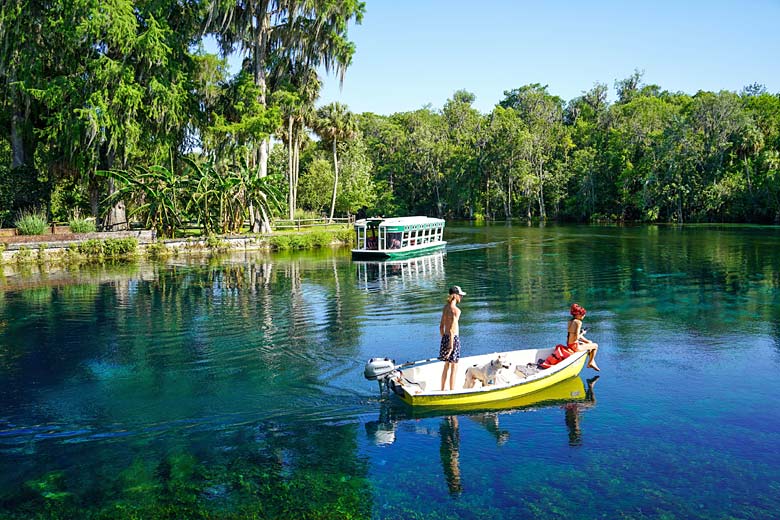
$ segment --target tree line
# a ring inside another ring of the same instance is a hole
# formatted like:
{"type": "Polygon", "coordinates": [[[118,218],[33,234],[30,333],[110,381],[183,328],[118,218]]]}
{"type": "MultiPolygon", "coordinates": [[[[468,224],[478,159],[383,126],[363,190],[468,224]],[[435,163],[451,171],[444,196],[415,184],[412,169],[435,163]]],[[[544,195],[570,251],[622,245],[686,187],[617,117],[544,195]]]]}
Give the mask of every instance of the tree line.
{"type": "Polygon", "coordinates": [[[608,102],[608,87],[601,83],[569,102],[549,93],[546,85],[532,84],[509,90],[488,115],[473,109],[474,95],[458,90],[439,111],[428,108],[387,117],[370,114],[358,115],[361,132],[374,165],[374,180],[386,185],[400,211],[462,217],[548,219],[576,221],[708,222],[780,222],[780,96],[759,85],[749,85],[741,93],[700,91],[694,95],[664,91],[659,86],[643,84],[640,71],[615,83],[616,101],[608,102]]]}
{"type": "Polygon", "coordinates": [[[238,232],[247,220],[253,232],[268,231],[274,218],[293,218],[306,211],[329,216],[351,214],[366,205],[375,214],[423,214],[454,218],[675,222],[779,222],[780,199],[775,178],[780,168],[780,97],[752,84],[740,92],[671,93],[656,85],[643,84],[641,72],[615,82],[615,102],[608,101],[609,88],[601,83],[569,102],[550,93],[545,85],[531,84],[508,90],[488,115],[477,111],[472,93],[457,90],[441,109],[427,108],[389,115],[353,114],[341,103],[317,106],[324,71],[342,81],[357,48],[348,38],[348,24],[361,22],[366,4],[353,0],[118,0],[108,3],[97,0],[9,0],[0,6],[0,224],[8,226],[20,210],[44,206],[51,220],[66,221],[73,211],[93,215],[108,229],[122,228],[130,218],[172,236],[184,221],[197,221],[205,232],[238,232]],[[239,72],[229,73],[225,56],[238,52],[245,58],[239,72]],[[219,55],[204,51],[204,38],[213,36],[220,49],[219,55]]]}

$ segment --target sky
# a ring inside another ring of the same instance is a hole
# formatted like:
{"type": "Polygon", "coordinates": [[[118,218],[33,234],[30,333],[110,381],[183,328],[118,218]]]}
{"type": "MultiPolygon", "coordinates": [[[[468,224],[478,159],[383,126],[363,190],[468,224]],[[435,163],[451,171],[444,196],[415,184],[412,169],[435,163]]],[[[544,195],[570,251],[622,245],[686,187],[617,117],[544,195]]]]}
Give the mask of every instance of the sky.
{"type": "Polygon", "coordinates": [[[600,83],[608,85],[611,102],[615,99],[614,81],[629,77],[636,69],[643,73],[643,84],[658,84],[663,90],[687,92],[728,90],[739,92],[745,85],[760,83],[773,93],[780,92],[780,0],[643,1],[477,0],[366,0],[366,11],[362,24],[349,26],[349,39],[356,44],[356,52],[341,89],[336,75],[323,75],[324,84],[318,106],[336,101],[346,104],[353,113],[372,112],[385,115],[415,110],[428,105],[437,110],[461,88],[476,95],[474,107],[486,114],[503,99],[505,91],[533,83],[547,84],[549,92],[569,101],[600,83]]]}

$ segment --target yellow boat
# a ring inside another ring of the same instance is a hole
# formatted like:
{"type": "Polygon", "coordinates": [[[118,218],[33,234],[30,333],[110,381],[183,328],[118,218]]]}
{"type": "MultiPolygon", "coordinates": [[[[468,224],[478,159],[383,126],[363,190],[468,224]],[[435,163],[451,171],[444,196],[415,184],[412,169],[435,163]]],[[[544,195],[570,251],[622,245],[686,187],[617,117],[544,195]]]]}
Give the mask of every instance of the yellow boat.
{"type": "MultiPolygon", "coordinates": [[[[563,406],[584,401],[592,397],[591,391],[586,389],[582,379],[578,377],[572,377],[536,392],[509,399],[487,403],[455,406],[452,410],[442,407],[411,407],[396,399],[382,401],[378,420],[369,421],[365,424],[366,432],[377,445],[389,445],[395,441],[399,422],[435,417],[446,417],[454,414],[475,419],[493,417],[497,427],[498,416],[533,409],[555,406],[563,406]]],[[[569,413],[575,413],[578,409],[567,407],[567,422],[569,413]]],[[[488,430],[496,431],[495,427],[488,430]]],[[[485,423],[490,426],[489,421],[485,423]]]]}
{"type": "Polygon", "coordinates": [[[553,366],[524,377],[517,369],[536,364],[538,360],[548,358],[554,348],[516,350],[460,358],[453,390],[440,390],[444,362],[432,359],[395,365],[394,361],[387,358],[374,358],[366,364],[365,374],[366,378],[379,381],[381,390],[385,386],[410,406],[424,408],[448,408],[457,409],[501,406],[506,401],[507,407],[522,406],[522,404],[509,404],[510,401],[537,393],[560,382],[579,375],[587,358],[587,352],[577,352],[553,366]],[[483,386],[479,381],[473,388],[466,388],[466,371],[473,366],[483,366],[500,357],[503,367],[495,373],[496,377],[483,386]]]}

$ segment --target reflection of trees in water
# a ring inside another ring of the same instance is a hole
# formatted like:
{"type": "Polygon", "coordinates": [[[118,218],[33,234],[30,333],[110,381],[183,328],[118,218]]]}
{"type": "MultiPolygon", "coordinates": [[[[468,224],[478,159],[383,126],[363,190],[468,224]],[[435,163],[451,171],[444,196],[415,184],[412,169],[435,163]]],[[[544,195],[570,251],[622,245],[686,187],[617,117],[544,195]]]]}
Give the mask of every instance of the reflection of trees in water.
{"type": "MultiPolygon", "coordinates": [[[[486,242],[506,237],[503,243],[472,252],[472,271],[479,273],[484,292],[492,296],[491,311],[514,317],[521,313],[548,325],[550,315],[560,316],[564,320],[571,295],[598,303],[584,306],[603,315],[618,314],[606,326],[599,323],[601,316],[592,315],[592,337],[598,342],[599,332],[608,327],[614,334],[616,348],[633,348],[635,337],[648,333],[638,329],[650,322],[663,323],[669,330],[686,331],[692,338],[703,338],[701,348],[712,348],[710,338],[734,334],[735,325],[743,329],[756,318],[766,323],[777,322],[775,294],[780,284],[780,255],[775,254],[780,240],[766,229],[739,227],[677,227],[655,226],[627,227],[531,227],[511,226],[505,233],[493,227],[481,238],[486,242]]],[[[528,322],[530,331],[539,326],[528,322]]]]}
{"type": "MultiPolygon", "coordinates": [[[[20,355],[2,355],[0,361],[12,365],[0,375],[3,388],[20,389],[23,393],[0,390],[3,404],[25,403],[24,414],[52,412],[58,416],[26,418],[32,423],[67,423],[99,433],[132,425],[120,455],[114,443],[79,443],[67,445],[65,452],[89,447],[73,457],[73,467],[59,466],[66,474],[56,477],[42,461],[55,459],[46,453],[53,448],[62,459],[63,445],[56,442],[33,444],[38,462],[21,467],[19,481],[39,481],[42,493],[72,493],[75,497],[90,495],[93,511],[101,508],[108,489],[118,490],[128,510],[152,519],[160,507],[174,502],[181,517],[200,517],[214,505],[253,511],[258,517],[302,517],[316,513],[334,517],[369,517],[372,505],[364,461],[357,456],[355,425],[326,425],[306,418],[306,406],[316,407],[326,400],[319,385],[325,359],[353,358],[360,329],[361,299],[352,297],[351,271],[331,261],[306,265],[306,259],[279,261],[262,258],[208,266],[160,267],[155,277],[132,278],[93,286],[80,294],[43,290],[24,298],[5,294],[0,319],[14,322],[12,337],[4,330],[3,340],[14,337],[24,345],[20,355]],[[101,479],[88,484],[80,473],[94,471],[93,464],[107,469],[101,479]],[[245,418],[262,417],[266,409],[279,420],[275,425],[264,421],[248,426],[245,418]],[[155,429],[154,442],[134,445],[146,425],[155,429]],[[84,392],[73,392],[73,383],[88,382],[84,392]],[[34,392],[24,382],[32,379],[41,382],[34,392]],[[231,436],[215,425],[226,419],[231,436]],[[34,404],[48,395],[57,403],[34,404]],[[179,430],[177,420],[196,427],[179,430]],[[23,324],[14,317],[31,315],[23,324]],[[300,421],[290,421],[298,412],[303,415],[300,421]],[[63,348],[64,337],[75,339],[63,348]],[[31,313],[33,304],[44,311],[31,313]]],[[[30,499],[29,490],[6,503],[30,499]]]]}

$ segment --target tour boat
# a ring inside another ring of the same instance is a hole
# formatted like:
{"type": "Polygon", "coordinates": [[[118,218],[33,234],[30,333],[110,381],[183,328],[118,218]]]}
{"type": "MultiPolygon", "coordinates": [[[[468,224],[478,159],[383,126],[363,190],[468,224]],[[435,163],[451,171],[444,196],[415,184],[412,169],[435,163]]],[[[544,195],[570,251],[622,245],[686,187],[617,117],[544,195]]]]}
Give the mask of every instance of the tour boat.
{"type": "Polygon", "coordinates": [[[356,248],[352,249],[352,259],[369,260],[393,259],[409,257],[425,254],[445,248],[446,243],[443,239],[443,233],[445,224],[445,220],[421,216],[388,218],[376,217],[357,220],[354,226],[356,234],[356,248]]]}
{"type": "Polygon", "coordinates": [[[452,408],[499,404],[503,401],[517,398],[538,392],[565,380],[579,375],[587,358],[588,351],[576,352],[551,367],[526,376],[516,370],[536,366],[539,360],[544,360],[554,352],[555,348],[518,350],[462,357],[459,361],[453,390],[441,390],[441,382],[444,363],[435,358],[396,365],[394,360],[387,358],[373,358],[366,364],[364,374],[367,379],[379,381],[381,391],[387,388],[412,407],[448,407],[452,408]],[[484,386],[477,382],[473,388],[464,388],[466,381],[466,371],[473,366],[481,367],[500,357],[503,366],[496,374],[495,380],[484,386]]]}

